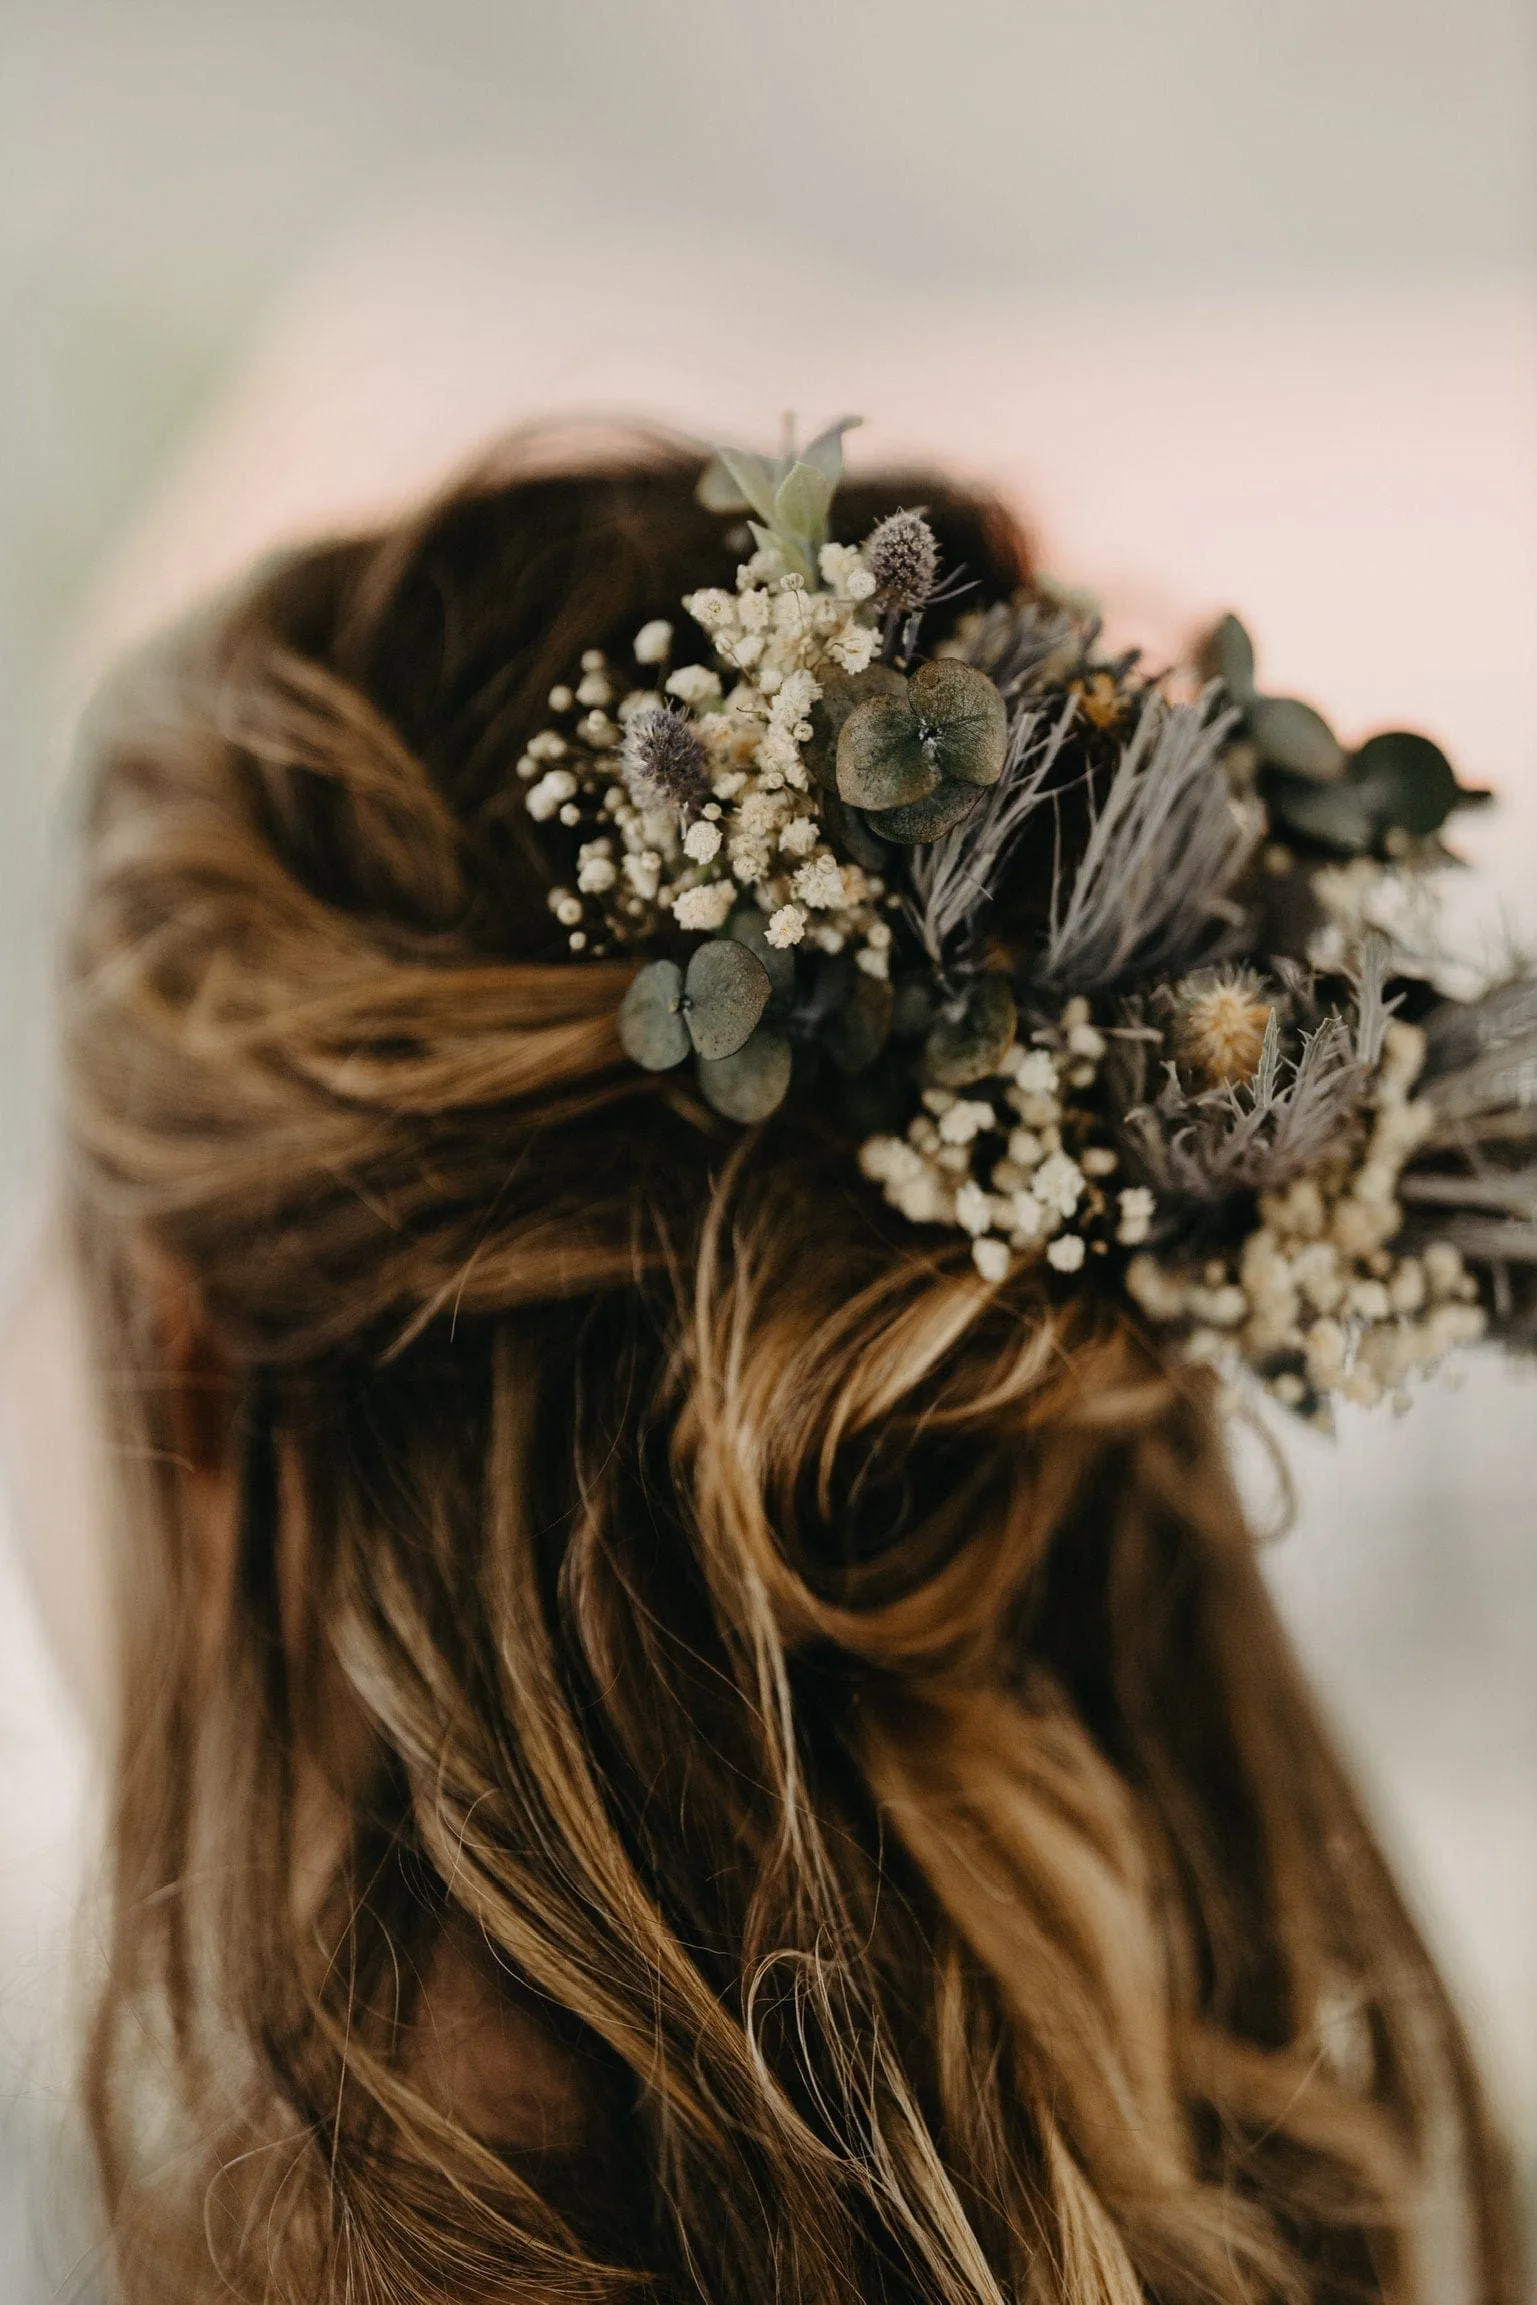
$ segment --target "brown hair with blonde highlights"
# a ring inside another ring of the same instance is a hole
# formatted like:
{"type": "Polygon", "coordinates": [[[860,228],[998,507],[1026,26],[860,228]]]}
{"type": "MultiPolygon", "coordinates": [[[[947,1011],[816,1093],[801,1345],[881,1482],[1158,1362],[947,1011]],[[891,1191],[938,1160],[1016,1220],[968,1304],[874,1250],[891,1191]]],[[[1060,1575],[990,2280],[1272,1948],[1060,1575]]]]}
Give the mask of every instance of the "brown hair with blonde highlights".
{"type": "MultiPolygon", "coordinates": [[[[805,1097],[748,1132],[621,1056],[614,1019],[629,967],[567,958],[545,897],[563,861],[517,806],[511,766],[584,646],[612,649],[736,561],[685,457],[644,439],[581,471],[552,471],[528,442],[400,526],[286,556],[125,675],[96,717],[65,1018],[76,1209],[120,1471],[124,1668],[110,1968],[89,2066],[90,2107],[128,2305],[250,2296],[281,2305],[616,2299],[1058,2305],[1419,2297],[1427,2223],[1462,2228],[1482,2305],[1517,2297],[1503,2178],[1459,2028],[1321,1728],[1264,1588],[1206,1384],[1165,1367],[1124,1314],[1086,1298],[1055,1308],[1027,1275],[998,1290],[877,1204],[835,1126],[805,1097]],[[211,1550],[188,1464],[216,1459],[234,1509],[228,1560],[211,1550]]],[[[839,533],[919,499],[954,565],[1004,593],[1028,575],[1021,539],[998,510],[926,475],[845,488],[839,533]]]]}

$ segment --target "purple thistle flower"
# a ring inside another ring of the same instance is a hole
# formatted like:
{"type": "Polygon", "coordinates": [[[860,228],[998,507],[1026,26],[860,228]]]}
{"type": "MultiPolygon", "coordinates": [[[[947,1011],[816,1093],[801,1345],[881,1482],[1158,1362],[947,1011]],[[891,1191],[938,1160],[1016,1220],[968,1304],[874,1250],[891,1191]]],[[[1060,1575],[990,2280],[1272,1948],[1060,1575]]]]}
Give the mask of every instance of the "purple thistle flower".
{"type": "Polygon", "coordinates": [[[700,807],[709,799],[711,788],[705,749],[686,711],[672,706],[653,706],[634,714],[628,723],[621,752],[621,770],[634,806],[647,811],[671,806],[683,814],[700,807]]]}
{"type": "Polygon", "coordinates": [[[876,580],[876,599],[883,608],[899,613],[911,613],[922,609],[932,597],[938,576],[939,548],[935,534],[920,510],[900,510],[879,522],[863,546],[865,560],[876,580]]]}

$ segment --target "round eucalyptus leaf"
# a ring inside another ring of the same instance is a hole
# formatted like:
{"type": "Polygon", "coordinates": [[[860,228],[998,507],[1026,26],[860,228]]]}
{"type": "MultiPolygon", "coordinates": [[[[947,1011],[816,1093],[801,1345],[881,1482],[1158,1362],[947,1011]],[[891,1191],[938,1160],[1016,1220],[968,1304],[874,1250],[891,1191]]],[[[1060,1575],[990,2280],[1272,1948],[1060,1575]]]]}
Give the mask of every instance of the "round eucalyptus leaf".
{"type": "Polygon", "coordinates": [[[1263,791],[1272,824],[1343,854],[1357,854],[1371,849],[1380,830],[1371,801],[1347,777],[1326,785],[1285,771],[1271,771],[1264,778],[1263,791]]]}
{"type": "Polygon", "coordinates": [[[998,782],[1008,750],[1007,709],[999,689],[984,673],[959,661],[940,658],[923,665],[910,682],[911,703],[932,754],[945,778],[984,789],[998,782]]]}
{"type": "Polygon", "coordinates": [[[781,1104],[790,1082],[793,1046],[785,1035],[765,1026],[732,1054],[715,1059],[699,1057],[697,1069],[701,1092],[715,1110],[738,1122],[753,1123],[765,1119],[781,1104]]]}
{"type": "Polygon", "coordinates": [[[1440,747],[1419,734],[1394,731],[1375,736],[1362,745],[1348,765],[1347,779],[1367,800],[1382,830],[1396,828],[1419,838],[1436,832],[1464,797],[1451,764],[1440,747]]]}
{"type": "Polygon", "coordinates": [[[822,1042],[835,1065],[845,1074],[857,1074],[870,1067],[883,1050],[890,1035],[893,1006],[892,988],[887,980],[874,978],[856,967],[845,998],[823,1027],[822,1042]]]}
{"type": "Polygon", "coordinates": [[[1346,754],[1320,713],[1298,699],[1259,696],[1247,709],[1246,729],[1265,763],[1323,783],[1338,778],[1345,769],[1346,754]]]}
{"type": "Polygon", "coordinates": [[[689,1053],[690,1037],[681,1012],[684,979],[680,970],[672,960],[658,960],[643,968],[632,981],[620,1005],[617,1023],[621,1044],[633,1061],[649,1071],[662,1071],[679,1063],[689,1053]]]}
{"type": "Polygon", "coordinates": [[[1208,637],[1200,653],[1201,668],[1207,676],[1220,679],[1234,703],[1246,705],[1256,699],[1254,647],[1247,630],[1236,616],[1229,613],[1223,617],[1208,637]]]}
{"type": "Polygon", "coordinates": [[[945,782],[925,798],[907,805],[873,813],[870,819],[871,829],[882,839],[906,845],[925,843],[937,838],[969,814],[980,798],[980,788],[971,785],[945,782]]]}
{"type": "Polygon", "coordinates": [[[793,999],[796,985],[796,964],[793,949],[773,946],[768,940],[764,915],[755,904],[748,903],[737,906],[727,922],[726,935],[755,955],[767,974],[770,988],[770,1007],[793,999]]]}
{"type": "Polygon", "coordinates": [[[934,1085],[957,1089],[968,1086],[993,1074],[1013,1040],[1017,1024],[1017,1009],[1010,983],[1002,975],[986,975],[974,980],[961,1001],[946,1008],[932,1028],[924,1045],[924,1072],[934,1085]]]}
{"type": "Polygon", "coordinates": [[[756,1027],[770,996],[770,981],[764,964],[743,944],[729,938],[716,938],[698,948],[690,959],[683,987],[683,1015],[689,1037],[700,1057],[715,1060],[727,1058],[742,1047],[756,1027]]]}
{"type": "Polygon", "coordinates": [[[845,805],[833,791],[825,796],[822,810],[824,833],[832,844],[868,872],[883,873],[891,862],[888,846],[874,834],[863,811],[845,805]]]}
{"type": "Polygon", "coordinates": [[[922,800],[941,783],[941,771],[925,745],[923,732],[907,696],[874,695],[861,702],[847,718],[838,737],[836,761],[837,792],[845,803],[870,811],[887,809],[922,800]]]}
{"type": "Polygon", "coordinates": [[[838,740],[845,722],[860,703],[875,695],[905,696],[906,678],[892,667],[876,663],[853,676],[830,676],[825,680],[821,697],[813,704],[810,715],[813,734],[803,750],[803,760],[814,780],[825,791],[836,792],[836,757],[838,740]]]}

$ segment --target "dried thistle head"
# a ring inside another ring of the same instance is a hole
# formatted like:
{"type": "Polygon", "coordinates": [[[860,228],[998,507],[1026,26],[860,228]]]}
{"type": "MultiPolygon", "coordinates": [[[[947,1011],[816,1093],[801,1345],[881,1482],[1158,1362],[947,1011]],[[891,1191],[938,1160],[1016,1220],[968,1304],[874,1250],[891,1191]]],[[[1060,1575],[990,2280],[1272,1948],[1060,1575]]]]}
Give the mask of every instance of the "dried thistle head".
{"type": "Polygon", "coordinates": [[[677,707],[657,705],[634,714],[628,723],[621,752],[621,771],[632,802],[643,811],[670,806],[682,813],[701,807],[710,797],[710,783],[705,748],[687,713],[677,707]]]}
{"type": "Polygon", "coordinates": [[[900,510],[879,522],[864,544],[863,555],[876,581],[876,599],[880,607],[902,613],[916,612],[927,604],[935,588],[939,567],[939,548],[935,534],[920,510],[900,510]]]}
{"type": "Polygon", "coordinates": [[[1174,1039],[1177,1058],[1212,1088],[1251,1079],[1258,1067],[1275,1002],[1263,980],[1253,971],[1235,968],[1201,970],[1183,980],[1174,990],[1174,1039]]]}

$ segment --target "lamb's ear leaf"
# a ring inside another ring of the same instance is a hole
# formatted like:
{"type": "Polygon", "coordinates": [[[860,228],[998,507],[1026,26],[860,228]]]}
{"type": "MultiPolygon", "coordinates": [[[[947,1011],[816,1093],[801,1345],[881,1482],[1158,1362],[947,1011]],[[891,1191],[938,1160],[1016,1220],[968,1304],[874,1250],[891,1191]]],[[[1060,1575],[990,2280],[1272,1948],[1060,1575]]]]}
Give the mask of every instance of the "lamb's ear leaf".
{"type": "Polygon", "coordinates": [[[781,1104],[789,1086],[793,1059],[792,1044],[784,1034],[765,1026],[732,1055],[713,1060],[700,1057],[697,1068],[700,1089],[713,1108],[727,1117],[747,1124],[766,1119],[781,1104]]]}
{"type": "Polygon", "coordinates": [[[946,781],[926,797],[912,803],[869,813],[869,828],[879,838],[909,846],[934,841],[969,814],[980,799],[980,787],[957,781],[946,781]]]}
{"type": "Polygon", "coordinates": [[[667,1070],[679,1063],[689,1053],[690,1037],[681,1009],[684,982],[682,973],[674,961],[663,959],[642,968],[627,989],[619,1009],[617,1023],[620,1042],[633,1061],[649,1071],[667,1070]]]}
{"type": "Polygon", "coordinates": [[[1246,710],[1245,728],[1266,764],[1322,783],[1337,780],[1345,771],[1346,755],[1325,720],[1314,708],[1295,698],[1257,697],[1246,710]]]}
{"type": "Polygon", "coordinates": [[[882,1052],[890,1035],[893,1004],[892,989],[888,981],[873,977],[857,967],[845,998],[824,1026],[821,1039],[835,1065],[844,1073],[852,1075],[866,1070],[882,1052]]]}
{"type": "Polygon", "coordinates": [[[1007,978],[992,973],[975,979],[958,1009],[940,1014],[923,1047],[925,1075],[936,1085],[958,1090],[993,1074],[1015,1036],[1018,1010],[1007,978]]]}
{"type": "Polygon", "coordinates": [[[725,466],[720,456],[716,454],[707,464],[696,487],[696,499],[705,509],[725,515],[746,513],[751,507],[748,499],[725,466]]]}
{"type": "Polygon", "coordinates": [[[1255,699],[1255,655],[1252,641],[1245,627],[1235,615],[1228,613],[1215,626],[1201,647],[1198,662],[1202,672],[1221,681],[1229,696],[1235,703],[1246,706],[1255,699]]]}
{"type": "Polygon", "coordinates": [[[768,460],[751,452],[719,446],[715,451],[715,458],[739,493],[739,497],[756,512],[762,521],[771,525],[775,520],[774,504],[776,489],[775,474],[768,460]]]}
{"type": "Polygon", "coordinates": [[[690,959],[684,983],[684,1020],[690,1040],[701,1057],[716,1060],[735,1054],[751,1036],[770,998],[770,981],[763,963],[743,944],[729,938],[716,938],[698,948],[690,959]]]}
{"type": "Polygon", "coordinates": [[[827,427],[801,452],[801,461],[822,473],[834,491],[843,476],[843,438],[846,433],[862,425],[863,419],[856,416],[845,416],[827,427]]]}
{"type": "Polygon", "coordinates": [[[835,482],[820,470],[805,461],[797,461],[779,485],[773,500],[773,520],[775,528],[814,547],[823,540],[835,482]]]}

